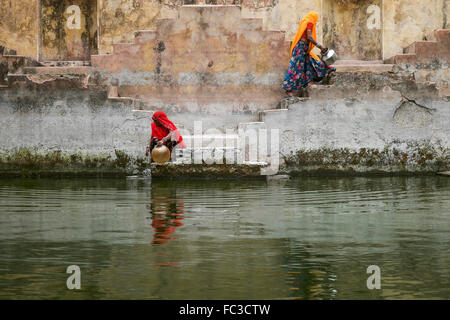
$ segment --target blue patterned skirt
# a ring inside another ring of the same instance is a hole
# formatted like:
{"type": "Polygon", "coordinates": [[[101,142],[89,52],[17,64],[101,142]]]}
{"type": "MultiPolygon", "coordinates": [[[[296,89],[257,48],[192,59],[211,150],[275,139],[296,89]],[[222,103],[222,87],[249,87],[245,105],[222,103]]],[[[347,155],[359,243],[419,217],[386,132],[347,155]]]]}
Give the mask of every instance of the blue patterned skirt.
{"type": "Polygon", "coordinates": [[[310,81],[319,81],[327,74],[327,67],[323,61],[318,61],[311,57],[308,52],[309,46],[305,41],[301,40],[294,48],[287,72],[282,87],[285,91],[289,91],[298,90],[307,86],[310,81]]]}

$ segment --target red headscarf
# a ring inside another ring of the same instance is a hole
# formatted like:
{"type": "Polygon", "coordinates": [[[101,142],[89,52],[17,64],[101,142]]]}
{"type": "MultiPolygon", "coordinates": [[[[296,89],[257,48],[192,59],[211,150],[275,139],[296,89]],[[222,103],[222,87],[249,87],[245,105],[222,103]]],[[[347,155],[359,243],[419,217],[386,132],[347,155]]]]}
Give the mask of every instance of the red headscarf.
{"type": "Polygon", "coordinates": [[[178,145],[182,148],[185,148],[186,146],[183,141],[183,139],[175,125],[168,119],[166,114],[162,111],[158,111],[153,114],[152,119],[157,120],[163,125],[161,127],[157,126],[153,121],[151,124],[152,132],[152,136],[160,140],[167,136],[171,132],[175,132],[172,136],[172,140],[178,141],[178,145]]]}

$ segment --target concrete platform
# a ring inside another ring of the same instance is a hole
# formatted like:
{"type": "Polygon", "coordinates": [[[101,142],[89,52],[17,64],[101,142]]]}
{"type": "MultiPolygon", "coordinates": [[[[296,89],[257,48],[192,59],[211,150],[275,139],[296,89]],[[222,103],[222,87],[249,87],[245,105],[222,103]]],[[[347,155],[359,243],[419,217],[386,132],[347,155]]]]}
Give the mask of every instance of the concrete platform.
{"type": "Polygon", "coordinates": [[[63,75],[80,74],[84,75],[89,73],[92,69],[92,67],[86,66],[66,66],[62,67],[28,67],[24,68],[24,73],[29,74],[35,74],[56,75],[63,75]]]}
{"type": "Polygon", "coordinates": [[[345,65],[374,65],[383,64],[383,61],[381,60],[338,60],[332,65],[336,66],[345,65]]]}
{"type": "Polygon", "coordinates": [[[360,64],[335,64],[334,67],[336,67],[336,72],[369,72],[378,73],[389,72],[393,70],[393,64],[366,64],[362,63],[360,64]]]}

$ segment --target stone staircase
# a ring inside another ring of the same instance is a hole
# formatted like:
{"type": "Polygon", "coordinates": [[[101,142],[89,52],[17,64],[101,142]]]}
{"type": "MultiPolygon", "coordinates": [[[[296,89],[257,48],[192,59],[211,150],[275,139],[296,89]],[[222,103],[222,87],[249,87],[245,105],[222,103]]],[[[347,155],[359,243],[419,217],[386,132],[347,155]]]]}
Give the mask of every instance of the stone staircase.
{"type": "Polygon", "coordinates": [[[0,87],[8,87],[8,73],[22,73],[25,68],[30,67],[35,67],[40,65],[40,63],[30,58],[25,56],[17,55],[17,52],[15,50],[1,46],[0,47],[0,87]]]}
{"type": "Polygon", "coordinates": [[[431,32],[426,35],[423,40],[414,42],[404,49],[404,53],[396,55],[386,60],[385,63],[395,64],[395,69],[409,71],[414,73],[415,80],[419,83],[435,83],[439,91],[440,97],[450,97],[450,72],[448,68],[450,61],[450,29],[439,29],[431,32]]]}
{"type": "MultiPolygon", "coordinates": [[[[163,91],[158,85],[176,85],[177,80],[170,76],[172,72],[185,71],[183,63],[186,63],[186,69],[198,70],[202,72],[189,74],[185,81],[192,81],[189,85],[202,80],[207,88],[210,81],[219,81],[211,78],[192,79],[197,75],[209,75],[210,63],[206,65],[192,65],[198,57],[193,53],[189,54],[189,50],[195,52],[194,48],[188,46],[188,52],[176,62],[170,61],[160,53],[168,50],[176,57],[177,49],[174,29],[178,29],[180,23],[170,19],[159,19],[157,30],[139,30],[135,32],[135,39],[133,43],[121,43],[113,44],[113,54],[92,56],[92,66],[81,63],[67,63],[66,65],[47,63],[42,64],[25,57],[15,55],[13,51],[0,48],[0,88],[21,82],[42,83],[55,80],[74,80],[82,87],[88,89],[106,90],[108,100],[128,104],[137,113],[141,113],[150,119],[161,97],[153,101],[148,97],[163,91]],[[143,87],[142,91],[132,89],[133,81],[143,87]]],[[[348,96],[350,100],[358,91],[351,88],[338,87],[328,81],[326,85],[312,85],[304,92],[304,96],[283,100],[277,104],[273,104],[276,108],[256,111],[256,116],[250,115],[245,119],[254,120],[235,124],[236,134],[183,134],[187,149],[176,149],[176,160],[167,166],[182,166],[186,164],[237,164],[259,168],[264,168],[268,165],[271,152],[259,152],[257,145],[263,137],[258,136],[257,140],[243,138],[239,133],[251,131],[260,132],[267,129],[266,120],[276,121],[277,117],[287,117],[290,106],[297,103],[307,103],[322,96],[325,91],[330,96],[341,97],[348,96]]],[[[427,37],[427,41],[418,41],[405,48],[404,53],[383,61],[379,60],[373,61],[339,60],[335,64],[338,74],[349,74],[349,80],[354,74],[365,73],[380,75],[393,72],[395,65],[406,65],[427,66],[434,63],[445,64],[450,60],[450,30],[437,30],[427,37]]],[[[262,31],[262,19],[239,19],[239,30],[268,42],[280,52],[280,47],[287,46],[283,32],[273,31],[262,31]]],[[[222,51],[209,53],[204,57],[206,61],[214,61],[213,65],[220,63],[221,59],[227,60],[229,55],[236,54],[229,48],[224,47],[222,51]]],[[[179,14],[193,15],[188,5],[179,14]]],[[[284,63],[286,59],[283,55],[272,57],[284,63]]],[[[164,172],[164,166],[157,166],[153,168],[164,172]]],[[[245,54],[250,54],[251,50],[246,48],[245,54]]],[[[183,97],[183,91],[175,93],[183,97]]],[[[245,59],[238,63],[248,64],[245,59]]],[[[179,129],[183,131],[183,126],[178,124],[179,129]]],[[[183,120],[178,118],[175,122],[183,120]]]]}
{"type": "MultiPolygon", "coordinates": [[[[292,111],[292,107],[306,106],[314,102],[320,104],[320,100],[333,99],[344,99],[350,105],[355,101],[367,99],[376,99],[376,94],[382,94],[384,89],[388,93],[398,91],[400,95],[414,101],[428,101],[444,96],[450,96],[450,90],[448,90],[448,69],[444,66],[448,65],[450,57],[450,30],[435,30],[427,37],[427,41],[418,41],[405,48],[405,53],[393,57],[384,61],[378,60],[374,61],[338,60],[334,65],[337,69],[335,74],[323,84],[314,84],[307,87],[300,96],[281,100],[275,109],[260,111],[258,121],[248,124],[257,129],[265,129],[268,122],[272,127],[277,123],[288,121],[292,111]],[[440,78],[444,83],[440,85],[430,80],[430,74],[422,70],[411,72],[404,65],[413,65],[417,68],[429,68],[432,63],[439,73],[434,78],[440,78]],[[415,92],[416,96],[409,96],[415,92]],[[439,65],[445,67],[439,69],[439,65]],[[374,93],[369,92],[374,89],[374,93]]],[[[281,153],[283,153],[283,141],[279,141],[281,145],[281,153]]],[[[239,126],[248,125],[244,123],[239,126]]],[[[287,137],[280,137],[281,140],[287,137]]]]}
{"type": "Polygon", "coordinates": [[[235,115],[250,121],[261,111],[277,103],[281,94],[279,85],[287,62],[289,44],[285,39],[285,32],[262,30],[262,19],[250,19],[242,18],[240,8],[236,6],[194,6],[181,6],[177,19],[158,19],[155,30],[138,30],[132,43],[114,43],[112,54],[92,55],[92,64],[105,78],[105,82],[117,87],[118,95],[138,98],[145,101],[149,110],[157,108],[167,113],[171,118],[178,117],[182,120],[188,121],[190,115],[198,115],[213,128],[218,122],[230,118],[229,125],[236,120],[231,118],[235,115]]]}
{"type": "MultiPolygon", "coordinates": [[[[236,130],[240,129],[239,121],[251,121],[258,117],[258,112],[264,109],[264,105],[277,105],[280,93],[273,95],[274,88],[279,91],[280,78],[263,80],[270,83],[267,91],[264,83],[259,89],[251,82],[258,78],[253,75],[255,66],[263,64],[257,59],[264,60],[269,74],[276,74],[285,69],[289,44],[285,39],[284,32],[263,30],[262,19],[249,19],[240,17],[240,9],[235,6],[216,6],[182,6],[177,19],[158,19],[156,30],[138,30],[132,43],[114,43],[112,54],[92,55],[92,66],[108,77],[105,81],[113,87],[109,90],[118,96],[131,96],[142,101],[140,110],[164,110],[175,123],[188,122],[198,113],[197,119],[202,119],[206,130],[213,127],[219,120],[222,124],[221,129],[231,127],[236,130]],[[233,99],[239,104],[246,100],[257,105],[258,110],[236,112],[231,110],[214,114],[215,105],[233,99]],[[261,57],[251,47],[264,46],[261,57]],[[248,96],[242,97],[243,92],[249,92],[248,96]],[[198,21],[204,24],[201,28],[198,21]]],[[[186,148],[177,150],[177,159],[172,165],[202,161],[207,164],[236,163],[263,167],[267,164],[265,155],[254,155],[249,146],[237,135],[228,136],[224,134],[211,136],[207,134],[200,135],[182,134],[185,140],[197,141],[186,148]]]]}
{"type": "MultiPolygon", "coordinates": [[[[116,87],[109,85],[105,85],[100,82],[94,70],[91,66],[87,66],[82,62],[73,64],[69,62],[60,64],[50,65],[44,65],[29,58],[19,56],[23,63],[18,67],[8,67],[4,79],[4,83],[3,87],[6,88],[13,86],[19,86],[28,83],[35,85],[40,85],[47,82],[58,81],[66,81],[68,86],[100,91],[105,91],[107,95],[107,99],[112,102],[127,104],[133,109],[137,110],[142,109],[142,103],[139,99],[128,97],[119,97],[116,87]]],[[[11,64],[12,58],[6,56],[11,64]]],[[[15,59],[20,59],[15,56],[11,56],[15,59]]]]}
{"type": "Polygon", "coordinates": [[[336,72],[370,72],[377,73],[390,72],[393,68],[393,64],[387,64],[380,60],[362,61],[364,60],[337,60],[333,66],[336,67],[336,72]]]}
{"type": "Polygon", "coordinates": [[[448,64],[450,61],[450,29],[438,29],[440,30],[435,30],[427,35],[424,41],[416,41],[404,49],[403,54],[399,54],[385,60],[385,63],[400,65],[415,65],[419,67],[426,67],[435,64],[439,65],[444,64],[448,64]]]}

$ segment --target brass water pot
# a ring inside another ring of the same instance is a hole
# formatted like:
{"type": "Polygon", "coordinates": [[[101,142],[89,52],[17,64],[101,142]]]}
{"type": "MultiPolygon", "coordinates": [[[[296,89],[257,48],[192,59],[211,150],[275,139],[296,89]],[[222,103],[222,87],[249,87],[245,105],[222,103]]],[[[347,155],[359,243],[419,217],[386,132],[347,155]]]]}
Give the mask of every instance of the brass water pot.
{"type": "Polygon", "coordinates": [[[152,151],[152,158],[155,162],[159,164],[163,164],[169,160],[171,155],[171,153],[169,149],[164,145],[160,146],[156,146],[152,151]]]}

